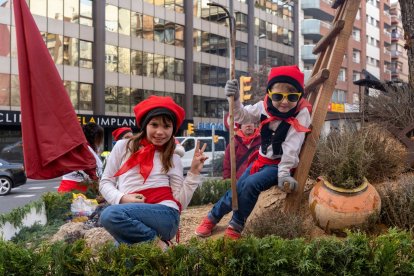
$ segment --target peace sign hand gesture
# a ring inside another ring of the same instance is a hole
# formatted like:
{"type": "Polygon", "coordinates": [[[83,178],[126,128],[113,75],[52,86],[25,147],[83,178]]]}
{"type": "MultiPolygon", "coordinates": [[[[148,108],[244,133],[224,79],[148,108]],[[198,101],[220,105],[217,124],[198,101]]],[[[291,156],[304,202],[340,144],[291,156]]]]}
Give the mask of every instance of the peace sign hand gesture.
{"type": "Polygon", "coordinates": [[[204,153],[205,150],[207,145],[205,142],[203,146],[200,150],[200,141],[197,141],[197,143],[194,154],[193,159],[191,165],[190,172],[197,175],[200,174],[205,162],[208,158],[204,153]]]}

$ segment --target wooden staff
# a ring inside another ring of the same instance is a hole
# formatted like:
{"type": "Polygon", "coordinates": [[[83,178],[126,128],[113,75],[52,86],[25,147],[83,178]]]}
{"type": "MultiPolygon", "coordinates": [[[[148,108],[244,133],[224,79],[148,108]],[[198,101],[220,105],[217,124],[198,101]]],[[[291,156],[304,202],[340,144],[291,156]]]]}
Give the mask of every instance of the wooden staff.
{"type": "MultiPolygon", "coordinates": [[[[234,211],[238,210],[238,201],[236,185],[236,160],[235,155],[234,132],[234,116],[233,112],[234,108],[234,95],[229,98],[229,129],[230,151],[231,173],[231,180],[232,202],[232,210],[234,211]]],[[[206,5],[219,7],[225,11],[227,15],[219,20],[227,18],[229,19],[230,35],[230,78],[231,80],[235,79],[235,41],[236,35],[235,22],[235,18],[232,14],[227,8],[220,4],[214,3],[209,3],[206,5]]],[[[230,10],[232,10],[232,0],[230,0],[230,10]]]]}

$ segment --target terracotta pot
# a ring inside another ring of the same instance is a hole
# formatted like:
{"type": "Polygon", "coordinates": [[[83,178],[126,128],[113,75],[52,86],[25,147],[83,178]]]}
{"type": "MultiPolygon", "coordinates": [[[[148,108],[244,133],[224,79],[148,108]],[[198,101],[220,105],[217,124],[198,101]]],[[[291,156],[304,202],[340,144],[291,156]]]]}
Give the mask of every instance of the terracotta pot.
{"type": "Polygon", "coordinates": [[[327,232],[334,230],[342,230],[354,226],[360,225],[367,221],[370,216],[376,213],[379,214],[381,207],[381,200],[379,195],[375,188],[366,180],[362,185],[354,189],[345,189],[336,187],[325,180],[320,179],[310,192],[309,201],[310,210],[314,220],[317,225],[327,232]]]}

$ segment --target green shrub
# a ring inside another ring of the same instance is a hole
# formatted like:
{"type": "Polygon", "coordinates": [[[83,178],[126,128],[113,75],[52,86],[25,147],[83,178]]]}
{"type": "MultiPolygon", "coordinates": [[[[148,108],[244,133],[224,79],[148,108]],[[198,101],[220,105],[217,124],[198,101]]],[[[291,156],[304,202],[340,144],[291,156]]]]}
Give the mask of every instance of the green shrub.
{"type": "Polygon", "coordinates": [[[221,238],[203,241],[192,239],[188,245],[179,245],[164,252],[150,243],[144,243],[131,246],[122,245],[117,247],[108,243],[95,253],[90,250],[82,240],[71,243],[58,242],[33,251],[15,245],[9,242],[0,241],[0,275],[7,275],[194,275],[356,275],[414,275],[414,244],[412,236],[407,232],[392,229],[386,234],[371,238],[361,232],[351,233],[344,239],[332,237],[319,238],[308,242],[303,239],[286,240],[272,235],[262,239],[250,237],[235,241],[221,238]]]}
{"type": "Polygon", "coordinates": [[[202,205],[211,203],[215,203],[219,200],[221,196],[223,196],[228,189],[230,189],[231,184],[231,180],[214,179],[216,180],[208,180],[203,183],[195,192],[191,201],[189,205],[192,206],[202,205]]]}

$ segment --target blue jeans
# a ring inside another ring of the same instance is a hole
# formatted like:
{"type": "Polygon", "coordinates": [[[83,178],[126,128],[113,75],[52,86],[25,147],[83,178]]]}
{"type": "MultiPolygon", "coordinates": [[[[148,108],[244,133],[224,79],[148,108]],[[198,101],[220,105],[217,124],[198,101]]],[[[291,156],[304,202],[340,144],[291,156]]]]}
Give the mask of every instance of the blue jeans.
{"type": "MultiPolygon", "coordinates": [[[[234,229],[240,232],[243,230],[246,220],[251,213],[256,203],[261,192],[267,190],[278,183],[278,165],[271,165],[265,166],[253,175],[250,175],[251,165],[246,170],[237,182],[238,210],[233,212],[233,215],[229,223],[234,229]]],[[[231,189],[227,191],[213,207],[211,211],[209,212],[208,217],[211,221],[217,224],[222,218],[223,216],[232,211],[232,196],[231,189]]]]}
{"type": "Polygon", "coordinates": [[[148,241],[155,239],[157,236],[164,240],[171,240],[176,234],[178,229],[180,216],[178,210],[159,204],[133,203],[124,204],[112,205],[106,208],[102,213],[100,217],[100,222],[105,229],[120,243],[125,243],[130,244],[148,241]]]}

